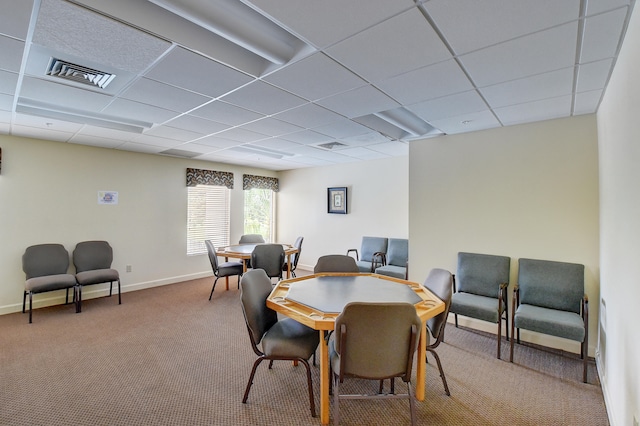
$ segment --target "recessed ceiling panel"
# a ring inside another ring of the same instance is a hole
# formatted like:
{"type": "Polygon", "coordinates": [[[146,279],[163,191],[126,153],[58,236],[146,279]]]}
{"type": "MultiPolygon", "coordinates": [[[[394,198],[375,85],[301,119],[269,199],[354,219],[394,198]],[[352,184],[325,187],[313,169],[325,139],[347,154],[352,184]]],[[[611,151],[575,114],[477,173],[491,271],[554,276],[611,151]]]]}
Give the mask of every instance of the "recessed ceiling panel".
{"type": "Polygon", "coordinates": [[[14,0],[2,0],[0,3],[0,7],[5,12],[11,7],[11,13],[0,13],[0,34],[2,34],[17,38],[22,40],[26,39],[33,6],[33,0],[22,0],[18,1],[14,0]]]}
{"type": "Polygon", "coordinates": [[[305,2],[303,7],[299,0],[253,0],[252,3],[280,22],[318,47],[324,47],[333,44],[414,6],[413,0],[396,0],[392,1],[382,0],[328,0],[305,2]]]}
{"type": "Polygon", "coordinates": [[[318,53],[283,68],[264,78],[267,81],[306,99],[312,101],[368,84],[356,75],[325,55],[318,53]]]}
{"type": "Polygon", "coordinates": [[[612,59],[608,59],[600,61],[580,65],[578,69],[578,75],[576,91],[578,92],[582,92],[600,89],[603,89],[610,75],[612,63],[612,59]]]}
{"type": "Polygon", "coordinates": [[[309,103],[302,106],[289,110],[285,111],[274,116],[276,118],[302,127],[311,128],[316,127],[339,120],[344,117],[316,104],[309,103]]]}
{"type": "Polygon", "coordinates": [[[423,16],[417,9],[413,9],[389,19],[327,49],[327,53],[339,62],[353,70],[360,76],[373,83],[451,58],[449,52],[436,33],[423,16]]]}
{"type": "Polygon", "coordinates": [[[594,113],[596,112],[602,97],[603,90],[595,90],[593,91],[578,93],[575,95],[574,106],[574,114],[576,115],[594,113]]]}
{"type": "Polygon", "coordinates": [[[13,72],[4,71],[0,70],[0,93],[7,94],[12,94],[15,92],[18,79],[18,74],[13,72]]]}
{"type": "Polygon", "coordinates": [[[626,17],[627,12],[627,8],[622,8],[614,11],[585,19],[585,25],[582,49],[580,60],[580,64],[607,58],[612,58],[615,56],[620,39],[622,25],[626,17]]]}
{"type": "Polygon", "coordinates": [[[477,86],[481,87],[567,67],[574,66],[578,25],[576,21],[568,24],[489,47],[460,57],[462,63],[477,86]]]}
{"type": "Polygon", "coordinates": [[[344,118],[325,125],[316,127],[312,130],[336,138],[347,138],[353,136],[365,134],[370,132],[370,129],[362,125],[344,118]]]}
{"type": "Polygon", "coordinates": [[[189,114],[199,117],[226,124],[231,126],[235,126],[256,120],[264,117],[264,115],[251,111],[220,101],[215,101],[198,108],[189,114]]]}
{"type": "Polygon", "coordinates": [[[397,108],[400,104],[373,86],[369,85],[345,92],[317,101],[318,104],[345,116],[351,118],[390,109],[397,108]]]}
{"type": "Polygon", "coordinates": [[[577,19],[579,15],[580,0],[544,0],[524,1],[502,0],[459,0],[455,1],[447,0],[431,0],[423,3],[425,8],[452,47],[455,53],[459,55],[542,30],[577,19]]]}
{"type": "Polygon", "coordinates": [[[491,106],[493,108],[517,104],[565,95],[572,93],[573,87],[574,68],[571,67],[560,70],[511,81],[486,87],[479,90],[491,106]]]}
{"type": "Polygon", "coordinates": [[[211,100],[211,98],[207,97],[152,80],[143,78],[134,82],[133,85],[122,94],[123,98],[146,104],[155,105],[167,109],[180,112],[185,112],[203,104],[211,100]]]}
{"type": "Polygon", "coordinates": [[[126,117],[131,119],[154,123],[162,123],[178,115],[177,112],[158,107],[124,99],[115,99],[104,111],[105,113],[116,116],[126,117]]]}
{"type": "Polygon", "coordinates": [[[216,133],[229,128],[229,125],[224,124],[198,117],[191,115],[185,114],[174,119],[166,124],[170,126],[181,129],[189,130],[203,134],[209,134],[216,133]]]}
{"type": "Polygon", "coordinates": [[[457,116],[461,114],[473,113],[489,109],[487,105],[480,95],[475,91],[468,91],[466,92],[435,99],[406,107],[415,114],[428,122],[445,118],[457,116]]]}
{"type": "Polygon", "coordinates": [[[223,101],[228,102],[249,110],[265,114],[275,114],[279,112],[299,106],[307,102],[303,99],[262,81],[255,81],[221,98],[223,101]]]}
{"type": "Polygon", "coordinates": [[[268,117],[246,124],[243,128],[247,130],[271,136],[280,136],[285,134],[297,132],[303,130],[301,127],[279,120],[268,117]]]}
{"type": "Polygon", "coordinates": [[[212,97],[217,97],[248,83],[253,79],[248,75],[240,72],[200,55],[182,48],[175,48],[164,57],[147,73],[146,77],[212,97]]]}
{"type": "Polygon", "coordinates": [[[452,94],[467,91],[473,88],[469,80],[454,60],[450,60],[418,69],[378,83],[376,86],[402,104],[412,104],[427,100],[452,94]]]}
{"type": "Polygon", "coordinates": [[[494,110],[501,122],[506,125],[510,125],[559,118],[568,116],[571,111],[571,106],[572,96],[568,95],[555,98],[549,99],[501,108],[497,108],[494,110]]]}
{"type": "Polygon", "coordinates": [[[18,72],[20,71],[21,64],[25,43],[20,41],[6,37],[0,36],[0,69],[9,71],[18,72]]]}

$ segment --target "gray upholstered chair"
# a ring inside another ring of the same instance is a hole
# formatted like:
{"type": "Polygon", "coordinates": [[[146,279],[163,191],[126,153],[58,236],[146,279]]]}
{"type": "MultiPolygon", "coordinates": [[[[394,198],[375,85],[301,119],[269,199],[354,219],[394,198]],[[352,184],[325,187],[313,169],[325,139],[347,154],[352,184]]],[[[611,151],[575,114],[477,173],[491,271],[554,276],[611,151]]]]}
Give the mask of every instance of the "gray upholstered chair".
{"type": "Polygon", "coordinates": [[[246,235],[242,235],[239,241],[239,244],[249,244],[264,243],[266,242],[263,236],[259,234],[244,234],[246,235]]]}
{"type": "Polygon", "coordinates": [[[215,248],[211,240],[205,240],[205,244],[207,249],[208,255],[215,279],[213,285],[210,295],[209,300],[211,300],[216,285],[219,278],[237,275],[238,279],[238,289],[240,284],[240,279],[243,273],[244,266],[242,262],[235,261],[219,263],[215,248]]]}
{"type": "Polygon", "coordinates": [[[251,255],[251,264],[253,269],[263,269],[266,273],[268,277],[282,279],[283,266],[285,262],[285,254],[283,246],[280,244],[260,244],[255,247],[251,255]]]}
{"type": "Polygon", "coordinates": [[[389,238],[385,260],[385,265],[375,268],[375,273],[402,279],[407,279],[408,246],[408,239],[389,238]]]}
{"type": "Polygon", "coordinates": [[[348,255],[353,252],[356,257],[356,262],[361,272],[374,272],[377,264],[381,265],[384,263],[383,256],[386,255],[388,239],[381,237],[372,237],[364,236],[362,240],[360,251],[358,253],[358,249],[348,249],[347,254],[348,255]]]}
{"type": "Polygon", "coordinates": [[[355,260],[353,257],[345,255],[337,255],[324,255],[319,258],[314,268],[314,273],[332,272],[341,273],[339,272],[356,273],[360,272],[355,260]]]}
{"type": "Polygon", "coordinates": [[[519,259],[518,282],[514,289],[512,316],[512,339],[510,349],[510,361],[513,362],[514,340],[513,336],[514,328],[517,329],[517,339],[520,344],[520,329],[524,329],[576,341],[581,343],[581,357],[583,361],[583,382],[587,383],[588,339],[588,299],[584,292],[584,265],[578,264],[543,260],[519,259]]]}
{"type": "MultiPolygon", "coordinates": [[[[243,234],[239,240],[239,244],[262,244],[266,242],[263,236],[259,234],[243,234]]],[[[246,259],[245,262],[247,269],[252,268],[251,261],[250,259],[246,259]]]]}
{"type": "Polygon", "coordinates": [[[436,361],[443,383],[446,395],[450,395],[450,393],[440,359],[435,350],[444,339],[444,334],[451,302],[453,286],[453,278],[451,273],[447,270],[435,268],[431,270],[428,276],[422,285],[428,289],[445,303],[445,310],[441,313],[427,321],[427,328],[434,341],[427,344],[427,351],[433,354],[436,361]]]}
{"type": "Polygon", "coordinates": [[[81,312],[82,294],[82,287],[84,286],[110,282],[109,296],[112,296],[113,283],[117,281],[118,289],[118,303],[121,304],[121,284],[118,271],[111,268],[113,257],[113,250],[107,241],[85,241],[77,244],[73,252],[73,260],[76,270],[75,277],[79,285],[77,301],[78,305],[78,312],[81,312]]]}
{"type": "Polygon", "coordinates": [[[22,257],[22,268],[26,275],[25,288],[23,296],[23,307],[22,312],[25,313],[27,293],[29,296],[29,323],[32,323],[33,294],[47,292],[57,290],[66,290],[66,303],[69,303],[68,298],[68,289],[74,288],[74,299],[76,303],[76,312],[78,312],[77,283],[75,276],[67,272],[70,264],[68,251],[60,244],[41,244],[27,247],[22,257]]]}
{"type": "Polygon", "coordinates": [[[510,275],[510,257],[482,254],[459,252],[458,257],[457,273],[454,277],[454,292],[451,303],[450,312],[454,314],[456,328],[458,325],[458,315],[461,315],[498,324],[497,337],[497,358],[501,357],[502,320],[506,321],[505,333],[508,342],[509,339],[509,323],[507,297],[507,291],[510,275]]]}
{"type": "MultiPolygon", "coordinates": [[[[297,252],[293,255],[293,257],[291,261],[291,268],[290,270],[292,277],[296,277],[295,273],[300,255],[301,251],[302,244],[304,239],[305,238],[301,236],[296,239],[296,240],[293,246],[297,248],[297,252]]],[[[287,262],[283,265],[283,272],[286,272],[288,270],[289,266],[287,262]]]]}
{"type": "Polygon", "coordinates": [[[413,359],[419,339],[421,323],[414,306],[408,303],[373,303],[353,302],[346,305],[342,313],[335,320],[335,332],[331,335],[329,346],[334,402],[334,425],[339,424],[340,418],[339,400],[344,399],[408,398],[410,407],[411,424],[416,425],[415,403],[412,391],[411,377],[412,373],[413,359]],[[380,381],[400,377],[407,385],[407,394],[341,395],[339,385],[348,377],[352,377],[380,381]]]}
{"type": "MultiPolygon", "coordinates": [[[[286,360],[299,361],[306,367],[310,408],[311,414],[315,418],[315,406],[311,372],[308,360],[314,354],[319,343],[319,332],[289,318],[278,320],[277,313],[266,306],[266,300],[272,289],[271,281],[264,271],[260,269],[254,269],[243,275],[241,282],[241,304],[252,347],[258,357],[254,363],[245,391],[242,402],[246,404],[257,368],[263,360],[270,360],[269,369],[274,360],[286,360]]],[[[273,392],[278,392],[276,387],[273,392]]]]}

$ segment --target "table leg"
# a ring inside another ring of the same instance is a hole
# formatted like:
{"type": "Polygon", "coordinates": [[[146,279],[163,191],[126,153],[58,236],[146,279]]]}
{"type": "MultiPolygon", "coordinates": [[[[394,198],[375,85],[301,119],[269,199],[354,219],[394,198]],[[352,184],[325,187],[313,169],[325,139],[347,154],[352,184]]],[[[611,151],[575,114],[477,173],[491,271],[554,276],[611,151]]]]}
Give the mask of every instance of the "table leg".
{"type": "Polygon", "coordinates": [[[426,324],[423,323],[421,328],[420,339],[418,349],[417,359],[416,366],[416,399],[419,401],[423,401],[425,398],[426,376],[426,345],[427,339],[426,328],[426,324]]]}
{"type": "Polygon", "coordinates": [[[291,275],[291,255],[290,253],[287,257],[287,267],[286,278],[289,279],[291,275]]]}
{"type": "Polygon", "coordinates": [[[320,333],[320,404],[320,416],[321,424],[325,425],[329,424],[330,417],[329,402],[329,363],[328,344],[324,337],[326,332],[321,330],[320,333]]]}

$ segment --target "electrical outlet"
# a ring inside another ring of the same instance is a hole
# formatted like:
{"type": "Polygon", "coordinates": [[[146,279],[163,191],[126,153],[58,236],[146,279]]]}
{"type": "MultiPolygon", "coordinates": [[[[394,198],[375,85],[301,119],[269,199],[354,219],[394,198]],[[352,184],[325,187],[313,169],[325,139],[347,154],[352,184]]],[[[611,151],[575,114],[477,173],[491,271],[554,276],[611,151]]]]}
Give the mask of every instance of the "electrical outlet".
{"type": "Polygon", "coordinates": [[[132,272],[132,266],[130,265],[126,265],[126,272],[132,272]]]}

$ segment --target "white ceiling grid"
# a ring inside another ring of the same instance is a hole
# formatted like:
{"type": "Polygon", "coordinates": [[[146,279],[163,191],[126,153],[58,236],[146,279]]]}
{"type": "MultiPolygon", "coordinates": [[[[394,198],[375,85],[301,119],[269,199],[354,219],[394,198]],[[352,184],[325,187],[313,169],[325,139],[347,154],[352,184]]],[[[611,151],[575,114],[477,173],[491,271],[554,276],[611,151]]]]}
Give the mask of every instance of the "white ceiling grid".
{"type": "Polygon", "coordinates": [[[320,0],[0,0],[0,133],[122,150],[178,156],[279,170],[353,162],[408,154],[408,144],[424,138],[596,112],[607,85],[635,0],[320,0]],[[104,90],[45,75],[51,57],[117,75],[104,90]]]}

